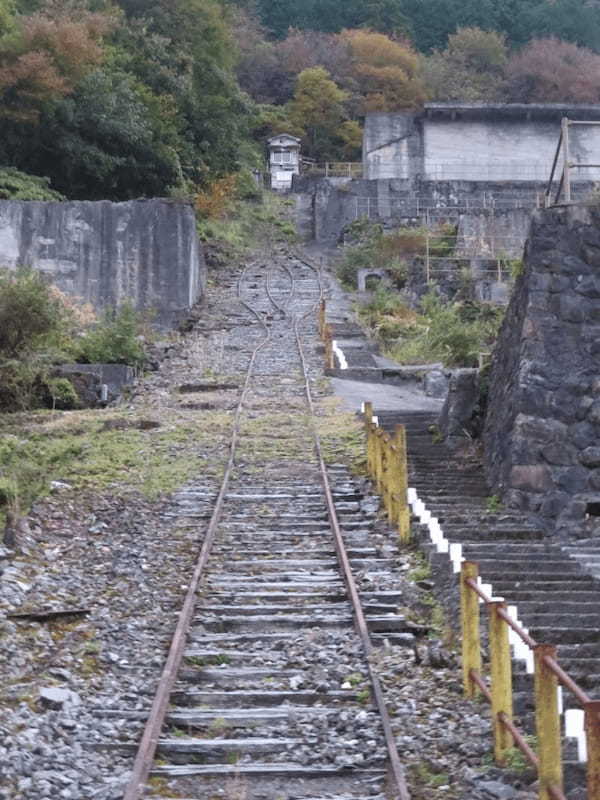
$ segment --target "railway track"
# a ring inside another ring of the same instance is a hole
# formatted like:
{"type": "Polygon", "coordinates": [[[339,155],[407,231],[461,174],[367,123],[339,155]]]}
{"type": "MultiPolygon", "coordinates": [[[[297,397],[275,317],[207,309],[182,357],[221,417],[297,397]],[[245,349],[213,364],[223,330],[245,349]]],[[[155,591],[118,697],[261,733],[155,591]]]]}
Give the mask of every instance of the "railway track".
{"type": "Polygon", "coordinates": [[[199,479],[175,498],[182,515],[210,519],[140,744],[124,800],[161,796],[165,798],[271,798],[408,800],[408,792],[379,681],[368,660],[374,641],[402,636],[401,620],[395,612],[401,597],[391,588],[380,589],[379,575],[389,580],[395,558],[369,544],[368,533],[376,515],[365,506],[352,478],[343,465],[326,468],[316,430],[311,377],[318,377],[314,355],[316,309],[323,292],[318,271],[297,256],[281,255],[270,265],[250,265],[238,282],[238,299],[247,319],[243,347],[248,357],[248,367],[235,416],[229,460],[217,495],[199,479]]]}

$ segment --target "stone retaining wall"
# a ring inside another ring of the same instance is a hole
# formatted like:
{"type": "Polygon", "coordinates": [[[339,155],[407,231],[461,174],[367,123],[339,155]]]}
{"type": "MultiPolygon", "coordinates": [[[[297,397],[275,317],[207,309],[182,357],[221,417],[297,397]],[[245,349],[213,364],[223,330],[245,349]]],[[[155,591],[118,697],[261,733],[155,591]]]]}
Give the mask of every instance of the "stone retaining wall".
{"type": "Polygon", "coordinates": [[[510,505],[539,515],[549,531],[558,531],[564,538],[595,534],[600,501],[600,209],[596,207],[569,206],[535,212],[526,249],[523,274],[517,282],[493,358],[490,382],[488,410],[484,434],[488,479],[510,505]]]}

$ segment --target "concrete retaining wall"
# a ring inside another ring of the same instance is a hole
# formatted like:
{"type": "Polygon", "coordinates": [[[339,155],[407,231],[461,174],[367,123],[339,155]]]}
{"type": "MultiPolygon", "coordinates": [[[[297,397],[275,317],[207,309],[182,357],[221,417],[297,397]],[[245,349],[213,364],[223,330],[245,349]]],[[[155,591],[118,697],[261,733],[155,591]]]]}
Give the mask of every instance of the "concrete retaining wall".
{"type": "Polygon", "coordinates": [[[91,303],[97,309],[117,306],[127,299],[138,309],[155,309],[158,321],[168,324],[197,301],[205,289],[206,271],[203,255],[196,231],[194,211],[189,204],[159,199],[122,202],[40,202],[0,201],[0,265],[13,270],[22,264],[44,272],[63,291],[91,303]]]}

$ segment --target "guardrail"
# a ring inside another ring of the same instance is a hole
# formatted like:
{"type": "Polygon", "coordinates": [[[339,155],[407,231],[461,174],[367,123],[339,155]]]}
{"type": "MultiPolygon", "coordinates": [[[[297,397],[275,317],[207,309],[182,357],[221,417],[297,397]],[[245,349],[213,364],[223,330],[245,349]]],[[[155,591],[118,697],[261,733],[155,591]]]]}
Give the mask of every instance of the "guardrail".
{"type": "Polygon", "coordinates": [[[363,166],[362,162],[343,162],[309,163],[305,162],[302,166],[302,174],[313,175],[322,175],[326,177],[343,177],[353,179],[363,177],[363,166]]]}
{"type": "MultiPolygon", "coordinates": [[[[459,577],[462,641],[462,672],[464,695],[473,699],[482,696],[490,703],[492,712],[495,762],[504,765],[509,750],[516,746],[537,772],[539,780],[538,800],[567,800],[563,786],[562,750],[559,685],[570,691],[583,709],[587,768],[587,800],[600,800],[600,701],[594,701],[561,667],[556,658],[556,646],[539,643],[511,616],[506,601],[488,595],[480,583],[478,563],[463,560],[459,554],[460,568],[459,577]],[[533,653],[535,720],[537,746],[535,752],[513,721],[511,642],[514,637],[533,653]],[[485,605],[489,615],[489,678],[484,677],[482,662],[480,604],[485,605]]],[[[398,526],[401,541],[410,541],[410,525],[409,496],[408,479],[405,426],[397,425],[393,437],[380,428],[371,403],[364,403],[368,470],[390,521],[398,526]]],[[[458,547],[462,553],[460,545],[450,545],[450,549],[458,547]]]]}
{"type": "Polygon", "coordinates": [[[548,207],[559,202],[561,194],[564,193],[566,203],[572,203],[572,182],[571,169],[600,169],[600,163],[571,162],[570,131],[571,126],[600,126],[600,121],[571,120],[563,116],[561,122],[561,130],[545,194],[545,206],[548,207]],[[551,197],[557,168],[562,153],[562,167],[560,180],[553,202],[551,197]]]}

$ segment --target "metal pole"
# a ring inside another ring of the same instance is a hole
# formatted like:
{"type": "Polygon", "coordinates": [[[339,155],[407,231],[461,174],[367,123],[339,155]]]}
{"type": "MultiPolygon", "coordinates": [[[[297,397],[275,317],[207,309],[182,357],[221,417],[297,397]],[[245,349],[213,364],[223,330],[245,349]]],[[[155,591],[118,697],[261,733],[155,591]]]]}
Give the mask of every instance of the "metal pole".
{"type": "Polygon", "coordinates": [[[371,428],[373,423],[373,406],[371,402],[365,402],[364,407],[364,414],[366,438],[367,460],[367,465],[369,474],[372,478],[373,472],[373,457],[372,436],[372,432],[371,428]]]}
{"type": "Polygon", "coordinates": [[[426,283],[429,284],[430,282],[430,234],[428,230],[426,233],[426,283]]]}
{"type": "Polygon", "coordinates": [[[563,165],[564,183],[565,199],[567,203],[571,203],[571,189],[569,139],[569,119],[564,116],[561,122],[563,143],[563,165]]]}
{"type": "Polygon", "coordinates": [[[397,463],[398,473],[396,487],[398,498],[398,505],[397,522],[401,541],[406,543],[410,541],[410,513],[407,500],[408,476],[406,430],[404,425],[396,425],[395,430],[395,443],[397,450],[397,463]]]}
{"type": "Polygon", "coordinates": [[[600,701],[590,701],[584,705],[585,713],[585,726],[587,745],[587,800],[600,800],[600,701]]]}

